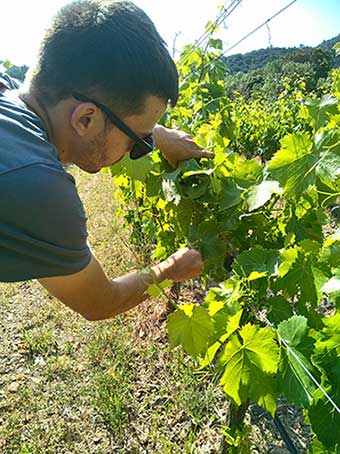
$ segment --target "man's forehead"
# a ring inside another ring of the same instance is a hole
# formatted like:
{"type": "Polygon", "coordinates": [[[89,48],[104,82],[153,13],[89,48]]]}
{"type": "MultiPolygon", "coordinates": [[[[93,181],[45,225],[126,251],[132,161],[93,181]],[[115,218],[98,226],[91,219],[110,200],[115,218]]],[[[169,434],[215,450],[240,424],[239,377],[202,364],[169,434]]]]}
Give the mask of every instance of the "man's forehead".
{"type": "Polygon", "coordinates": [[[159,120],[166,110],[167,104],[165,100],[156,96],[150,95],[145,98],[144,108],[142,113],[135,115],[131,115],[127,116],[124,120],[129,125],[134,126],[135,131],[142,136],[147,136],[151,133],[155,125],[159,120]]]}

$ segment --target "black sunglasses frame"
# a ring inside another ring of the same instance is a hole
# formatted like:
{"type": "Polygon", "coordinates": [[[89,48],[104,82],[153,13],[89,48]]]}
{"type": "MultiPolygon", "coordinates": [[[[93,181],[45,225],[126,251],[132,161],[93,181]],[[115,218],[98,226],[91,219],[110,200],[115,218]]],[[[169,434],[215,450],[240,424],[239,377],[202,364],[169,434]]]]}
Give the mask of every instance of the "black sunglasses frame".
{"type": "Polygon", "coordinates": [[[106,106],[95,100],[91,98],[77,92],[73,92],[72,95],[75,99],[81,102],[87,102],[92,103],[105,113],[105,114],[112,123],[123,132],[130,138],[135,141],[135,143],[129,154],[131,160],[135,160],[140,158],[151,152],[155,149],[155,143],[152,135],[151,134],[143,138],[140,137],[133,131],[117,116],[106,106]]]}

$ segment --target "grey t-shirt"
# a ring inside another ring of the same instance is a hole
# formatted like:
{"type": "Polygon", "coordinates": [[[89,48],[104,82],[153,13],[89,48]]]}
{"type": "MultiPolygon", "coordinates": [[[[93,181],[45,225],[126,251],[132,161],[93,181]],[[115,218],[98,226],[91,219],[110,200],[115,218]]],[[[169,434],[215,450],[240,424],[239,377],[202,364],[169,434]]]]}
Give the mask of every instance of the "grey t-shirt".
{"type": "Polygon", "coordinates": [[[50,143],[43,122],[17,95],[13,90],[0,94],[0,282],[10,282],[71,274],[82,270],[90,261],[91,253],[87,243],[86,217],[83,206],[77,192],[74,178],[64,170],[58,158],[55,146],[50,143]]]}

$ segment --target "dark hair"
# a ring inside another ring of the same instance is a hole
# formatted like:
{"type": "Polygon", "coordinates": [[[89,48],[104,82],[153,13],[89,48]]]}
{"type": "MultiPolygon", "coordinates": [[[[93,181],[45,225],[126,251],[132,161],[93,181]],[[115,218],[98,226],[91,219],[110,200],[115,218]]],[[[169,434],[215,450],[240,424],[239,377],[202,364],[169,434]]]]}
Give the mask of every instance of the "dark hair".
{"type": "Polygon", "coordinates": [[[178,96],[178,74],[175,64],[170,55],[163,40],[158,33],[153,23],[145,13],[131,1],[96,0],[80,0],[64,6],[53,19],[44,36],[38,55],[37,63],[30,76],[30,82],[40,101],[47,107],[69,97],[74,90],[110,104],[118,114],[139,113],[143,108],[146,95],[154,95],[171,102],[172,106],[176,104],[178,96]]]}

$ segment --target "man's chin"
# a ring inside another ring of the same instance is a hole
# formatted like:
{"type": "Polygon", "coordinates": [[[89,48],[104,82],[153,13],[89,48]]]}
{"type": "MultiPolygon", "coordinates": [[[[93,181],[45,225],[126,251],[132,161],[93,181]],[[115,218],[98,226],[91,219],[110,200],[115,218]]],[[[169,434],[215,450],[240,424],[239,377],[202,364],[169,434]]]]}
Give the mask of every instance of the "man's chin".
{"type": "Polygon", "coordinates": [[[77,165],[79,168],[87,173],[94,174],[98,173],[101,169],[101,167],[97,168],[99,167],[93,168],[95,167],[89,167],[77,164],[77,165]]]}

